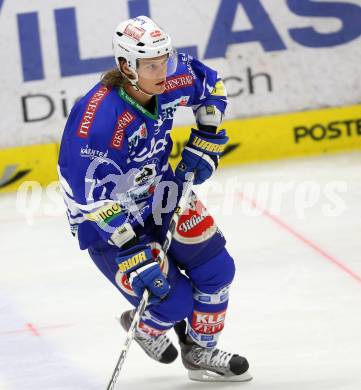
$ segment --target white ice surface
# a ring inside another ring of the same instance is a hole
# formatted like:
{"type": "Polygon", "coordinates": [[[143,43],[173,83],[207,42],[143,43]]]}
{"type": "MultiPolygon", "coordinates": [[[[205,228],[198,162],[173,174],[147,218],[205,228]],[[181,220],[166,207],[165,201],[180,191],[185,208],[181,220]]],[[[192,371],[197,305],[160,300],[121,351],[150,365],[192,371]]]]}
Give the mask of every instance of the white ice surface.
{"type": "MultiPolygon", "coordinates": [[[[189,381],[180,359],[171,365],[162,365],[150,360],[134,342],[118,379],[118,389],[134,390],[227,389],[238,387],[255,390],[361,390],[361,153],[353,153],[337,156],[276,162],[222,170],[202,191],[204,202],[210,208],[228,240],[228,248],[238,267],[232,288],[226,324],[219,346],[248,357],[253,382],[241,384],[204,384],[189,381]],[[293,183],[293,189],[283,196],[280,211],[277,211],[277,191],[263,194],[260,188],[276,183],[293,183]],[[341,190],[333,201],[324,194],[326,186],[336,182],[341,190]],[[249,207],[249,202],[240,196],[240,191],[256,201],[259,209],[266,208],[264,213],[249,207]],[[236,180],[249,186],[223,193],[236,180]],[[328,203],[337,216],[326,215],[324,208],[328,203]],[[313,202],[314,206],[304,209],[302,199],[313,202]],[[318,199],[311,198],[319,189],[322,196],[318,199]],[[259,191],[252,194],[252,185],[259,191]]],[[[117,359],[125,335],[114,318],[130,306],[93,264],[86,252],[81,252],[68,231],[66,217],[59,214],[59,205],[44,195],[33,221],[18,211],[25,205],[14,196],[0,196],[0,263],[0,390],[86,390],[105,389],[117,359]]]]}

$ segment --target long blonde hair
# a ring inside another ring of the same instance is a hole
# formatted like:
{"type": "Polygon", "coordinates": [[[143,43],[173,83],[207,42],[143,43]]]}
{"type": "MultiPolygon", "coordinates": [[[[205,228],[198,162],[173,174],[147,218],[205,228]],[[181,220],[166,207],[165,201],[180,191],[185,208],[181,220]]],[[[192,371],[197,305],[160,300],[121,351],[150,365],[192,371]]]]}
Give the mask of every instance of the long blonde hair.
{"type": "Polygon", "coordinates": [[[117,67],[102,74],[100,83],[106,87],[119,87],[117,88],[124,86],[126,80],[117,67]]]}
{"type": "MultiPolygon", "coordinates": [[[[129,79],[122,74],[118,68],[114,68],[110,70],[109,70],[103,74],[102,74],[100,83],[106,87],[124,87],[125,84],[129,82],[129,79]]],[[[126,63],[126,59],[119,56],[118,60],[121,67],[124,63],[126,63]]],[[[133,76],[128,76],[131,77],[133,76]]]]}

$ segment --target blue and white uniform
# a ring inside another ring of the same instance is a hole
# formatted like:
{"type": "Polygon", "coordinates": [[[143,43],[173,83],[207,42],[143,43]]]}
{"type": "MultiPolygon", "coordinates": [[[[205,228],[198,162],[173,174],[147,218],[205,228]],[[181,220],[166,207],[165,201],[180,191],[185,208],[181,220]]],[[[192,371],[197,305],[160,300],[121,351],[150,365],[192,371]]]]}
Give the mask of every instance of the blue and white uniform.
{"type": "MultiPolygon", "coordinates": [[[[72,109],[63,134],[60,151],[58,171],[72,233],[78,238],[81,249],[87,249],[96,265],[130,302],[136,305],[138,300],[115,261],[120,245],[116,234],[130,229],[147,240],[156,251],[155,241],[162,243],[171,212],[163,214],[161,225],[154,217],[154,210],[162,205],[162,199],[156,200],[157,190],[166,181],[173,182],[170,192],[176,188],[181,194],[181,184],[175,177],[168,163],[172,147],[171,133],[175,112],[179,106],[191,107],[195,113],[202,107],[215,107],[223,114],[226,108],[227,100],[223,84],[216,72],[197,60],[185,54],[179,54],[177,71],[167,79],[165,92],[156,96],[155,112],[148,112],[122,89],[106,87],[99,83],[92,88],[72,109]]],[[[170,294],[157,305],[149,306],[142,319],[141,326],[152,333],[162,332],[187,316],[191,329],[191,336],[199,343],[205,346],[214,346],[223,327],[228,300],[228,290],[234,275],[234,262],[225,248],[225,240],[214,221],[196,195],[192,194],[188,211],[181,217],[170,249],[162,269],[171,286],[170,294]],[[179,268],[185,270],[187,277],[180,273],[179,268]]]]}

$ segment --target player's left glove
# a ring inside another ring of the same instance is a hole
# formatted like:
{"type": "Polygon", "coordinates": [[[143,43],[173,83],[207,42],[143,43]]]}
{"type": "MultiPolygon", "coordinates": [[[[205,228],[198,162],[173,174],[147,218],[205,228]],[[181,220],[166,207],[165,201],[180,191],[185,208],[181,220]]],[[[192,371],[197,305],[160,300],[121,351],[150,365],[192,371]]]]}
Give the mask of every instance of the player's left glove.
{"type": "Polygon", "coordinates": [[[182,158],[175,171],[175,176],[184,182],[186,179],[186,174],[190,172],[195,172],[195,177],[194,184],[201,184],[211,176],[218,166],[219,159],[224,150],[229,139],[225,130],[222,130],[217,133],[212,133],[195,129],[192,129],[190,138],[182,153],[182,158]]]}

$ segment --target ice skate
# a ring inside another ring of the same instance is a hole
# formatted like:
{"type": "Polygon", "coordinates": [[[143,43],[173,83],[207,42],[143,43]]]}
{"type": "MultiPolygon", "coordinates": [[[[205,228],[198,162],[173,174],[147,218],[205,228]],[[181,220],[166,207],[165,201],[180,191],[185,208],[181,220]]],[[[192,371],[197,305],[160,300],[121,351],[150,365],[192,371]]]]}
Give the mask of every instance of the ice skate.
{"type": "Polygon", "coordinates": [[[191,380],[211,382],[240,382],[252,380],[251,376],[248,372],[249,365],[246,358],[214,348],[205,348],[191,341],[186,334],[186,321],[176,324],[174,328],[178,336],[181,349],[181,353],[183,365],[188,369],[188,375],[191,380]]]}
{"type": "MultiPolygon", "coordinates": [[[[168,364],[173,362],[178,356],[178,352],[169,338],[164,334],[156,336],[152,336],[139,329],[136,329],[134,339],[147,354],[149,356],[153,359],[162,363],[168,364]]],[[[128,331],[130,327],[131,323],[133,319],[134,311],[129,309],[128,311],[123,312],[120,318],[120,322],[124,330],[128,331]]]]}

